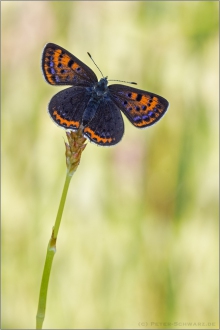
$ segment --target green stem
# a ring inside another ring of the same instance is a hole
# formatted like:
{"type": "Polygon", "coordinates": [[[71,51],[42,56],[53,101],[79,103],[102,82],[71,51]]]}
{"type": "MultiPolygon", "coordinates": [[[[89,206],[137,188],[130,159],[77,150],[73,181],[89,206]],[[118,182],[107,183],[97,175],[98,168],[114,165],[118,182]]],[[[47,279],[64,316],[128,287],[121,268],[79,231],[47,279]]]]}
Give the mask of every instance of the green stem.
{"type": "Polygon", "coordinates": [[[57,215],[55,223],[53,230],[53,234],[55,241],[58,235],[60,224],[62,216],[67,194],[69,186],[72,176],[72,174],[71,176],[67,170],[67,172],[66,179],[64,185],[63,192],[61,198],[60,204],[57,215]]]}
{"type": "Polygon", "coordinates": [[[48,286],[50,275],[53,260],[56,250],[56,241],[58,234],[61,220],[65,203],[68,190],[70,182],[72,175],[67,171],[66,179],[65,182],[62,194],[58,211],[54,227],[53,228],[52,234],[48,245],[45,263],[42,278],[40,290],[39,300],[37,313],[36,318],[36,329],[42,329],[43,323],[45,317],[46,303],[48,286]]]}

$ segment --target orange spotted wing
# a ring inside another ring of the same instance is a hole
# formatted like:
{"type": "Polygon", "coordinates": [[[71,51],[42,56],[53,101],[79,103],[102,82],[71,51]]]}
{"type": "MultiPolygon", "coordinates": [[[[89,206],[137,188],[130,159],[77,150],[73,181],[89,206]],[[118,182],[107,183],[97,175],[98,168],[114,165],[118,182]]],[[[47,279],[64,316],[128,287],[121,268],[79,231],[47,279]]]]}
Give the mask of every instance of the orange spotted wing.
{"type": "Polygon", "coordinates": [[[123,85],[115,84],[109,86],[109,90],[111,94],[111,97],[114,102],[119,108],[127,117],[133,125],[139,128],[144,128],[154,124],[164,115],[168,108],[169,104],[167,100],[160,96],[153,93],[123,85]]]}
{"type": "Polygon", "coordinates": [[[49,84],[56,85],[62,85],[85,86],[90,86],[98,81],[96,76],[94,72],[86,65],[82,62],[76,57],[63,48],[57,45],[52,43],[48,43],[45,47],[43,51],[42,60],[42,67],[45,79],[49,84]]]}

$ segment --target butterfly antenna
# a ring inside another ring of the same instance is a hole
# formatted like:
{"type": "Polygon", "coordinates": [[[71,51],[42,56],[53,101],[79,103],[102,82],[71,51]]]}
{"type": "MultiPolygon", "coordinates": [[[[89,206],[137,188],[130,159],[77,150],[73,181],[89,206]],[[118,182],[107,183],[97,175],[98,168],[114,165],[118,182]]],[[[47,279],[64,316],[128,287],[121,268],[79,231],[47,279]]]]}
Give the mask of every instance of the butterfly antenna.
{"type": "Polygon", "coordinates": [[[100,72],[103,78],[104,78],[104,76],[99,68],[93,59],[90,53],[88,51],[87,53],[97,68],[100,72]]]}
{"type": "Polygon", "coordinates": [[[126,83],[131,84],[137,85],[137,83],[135,82],[130,82],[118,80],[107,80],[110,81],[117,81],[126,83]]]}

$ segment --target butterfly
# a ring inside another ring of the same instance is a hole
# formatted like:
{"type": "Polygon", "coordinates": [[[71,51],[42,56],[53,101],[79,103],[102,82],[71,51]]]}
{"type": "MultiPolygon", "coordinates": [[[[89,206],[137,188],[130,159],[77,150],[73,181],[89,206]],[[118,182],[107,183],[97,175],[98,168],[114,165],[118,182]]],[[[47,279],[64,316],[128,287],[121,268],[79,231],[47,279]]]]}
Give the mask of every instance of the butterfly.
{"type": "Polygon", "coordinates": [[[49,104],[48,109],[51,118],[61,127],[75,131],[81,129],[84,136],[97,145],[106,146],[111,146],[117,144],[122,138],[124,131],[124,124],[121,111],[136,128],[144,128],[152,125],[162,118],[168,108],[169,104],[166,99],[153,93],[120,84],[113,84],[109,86],[107,77],[103,77],[98,81],[97,77],[93,71],[76,57],[62,47],[52,43],[48,43],[43,50],[42,61],[42,68],[45,79],[50,85],[68,85],[73,86],[59,92],[53,96],[49,104]]]}

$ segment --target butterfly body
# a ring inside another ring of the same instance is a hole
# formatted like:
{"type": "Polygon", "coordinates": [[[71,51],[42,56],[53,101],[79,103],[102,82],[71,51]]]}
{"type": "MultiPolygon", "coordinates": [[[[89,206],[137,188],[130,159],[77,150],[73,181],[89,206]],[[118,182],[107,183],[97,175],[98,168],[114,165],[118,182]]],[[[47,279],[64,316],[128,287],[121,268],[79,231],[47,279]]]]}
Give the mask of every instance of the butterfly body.
{"type": "Polygon", "coordinates": [[[95,88],[87,88],[88,92],[91,92],[91,96],[87,105],[84,111],[82,118],[82,126],[84,127],[88,125],[91,120],[95,117],[96,112],[98,109],[100,105],[100,103],[104,101],[104,98],[107,98],[107,78],[103,78],[93,87],[95,88]]]}
{"type": "Polygon", "coordinates": [[[158,121],[164,114],[168,107],[168,101],[160,96],[155,94],[134,88],[125,85],[115,84],[108,86],[108,82],[107,77],[98,80],[94,72],[87,66],[73,55],[61,47],[49,42],[44,48],[42,60],[42,67],[44,76],[47,82],[53,85],[71,85],[73,86],[57,93],[51,100],[48,107],[49,112],[53,120],[60,126],[66,129],[77,130],[81,128],[85,137],[91,141],[99,145],[106,146],[114,145],[120,141],[124,132],[124,122],[120,110],[124,113],[132,124],[139,128],[147,127],[158,121]]]}

